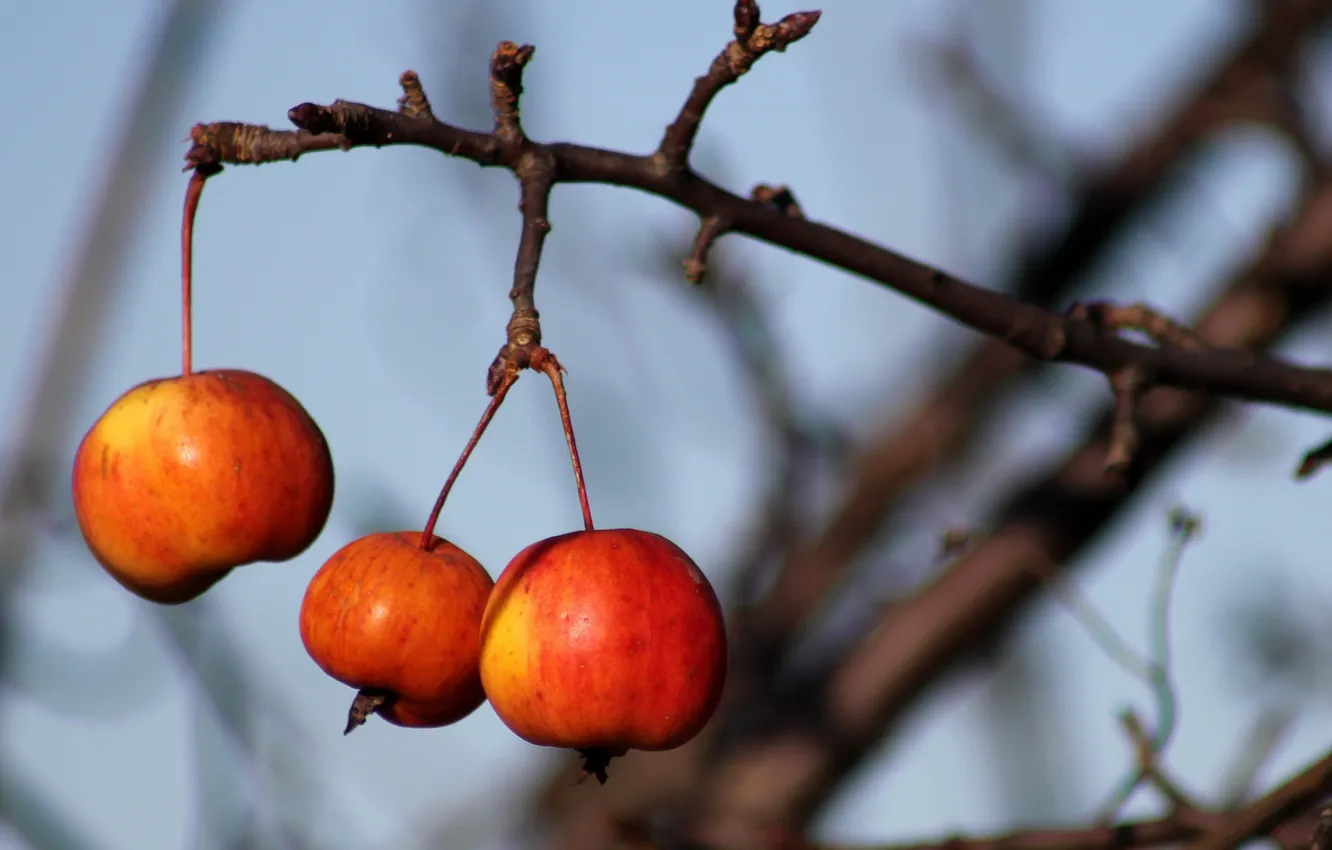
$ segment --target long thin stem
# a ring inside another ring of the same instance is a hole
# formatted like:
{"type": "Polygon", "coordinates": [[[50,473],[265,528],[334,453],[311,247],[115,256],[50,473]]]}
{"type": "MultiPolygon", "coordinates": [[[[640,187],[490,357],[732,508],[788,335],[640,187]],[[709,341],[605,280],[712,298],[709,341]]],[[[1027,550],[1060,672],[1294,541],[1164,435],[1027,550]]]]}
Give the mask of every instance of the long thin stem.
{"type": "Polygon", "coordinates": [[[552,383],[560,413],[561,421],[570,453],[581,508],[586,531],[594,531],[594,526],[582,468],[570,416],[565,389],[559,364],[553,357],[547,357],[541,367],[552,383]]]}
{"type": "Polygon", "coordinates": [[[182,261],[181,284],[182,319],[182,376],[189,376],[192,372],[192,249],[194,222],[201,194],[205,183],[211,172],[203,168],[195,168],[189,181],[185,198],[181,235],[181,253],[182,261]]]}
{"type": "Polygon", "coordinates": [[[506,370],[472,435],[445,482],[434,505],[423,530],[419,545],[421,549],[428,550],[434,535],[434,530],[447,497],[464,466],[519,374],[516,370],[506,370]]]}

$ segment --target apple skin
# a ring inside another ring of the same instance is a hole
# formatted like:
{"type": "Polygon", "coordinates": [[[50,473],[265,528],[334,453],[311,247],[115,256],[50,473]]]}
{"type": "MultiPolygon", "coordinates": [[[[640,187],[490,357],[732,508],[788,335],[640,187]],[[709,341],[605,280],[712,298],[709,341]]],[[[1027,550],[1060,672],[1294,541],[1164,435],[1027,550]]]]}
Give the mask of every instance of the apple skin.
{"type": "Polygon", "coordinates": [[[149,601],[173,605],[196,598],[236,567],[260,561],[286,561],[300,554],[317,538],[329,517],[334,491],[334,473],[328,445],[316,423],[296,399],[270,379],[244,370],[215,370],[146,381],[128,390],[105,411],[81,440],[73,464],[72,491],[77,523],[90,550],[102,567],[126,588],[149,601]]]}
{"type": "Polygon", "coordinates": [[[468,716],[485,701],[478,670],[479,626],[494,581],[476,560],[454,544],[434,535],[429,550],[419,548],[421,531],[401,531],[369,534],[344,546],[322,566],[309,583],[300,611],[300,633],[307,652],[326,674],[351,687],[385,693],[390,698],[375,712],[392,724],[407,727],[447,726],[468,716]]]}
{"type": "Polygon", "coordinates": [[[516,555],[501,575],[490,598],[482,628],[481,676],[488,698],[502,721],[517,735],[534,744],[584,750],[599,748],[618,754],[627,749],[660,750],[676,748],[696,736],[713,714],[721,697],[728,659],[723,614],[711,584],[681,548],[659,534],[631,529],[578,531],[540,541],[516,555]]]}

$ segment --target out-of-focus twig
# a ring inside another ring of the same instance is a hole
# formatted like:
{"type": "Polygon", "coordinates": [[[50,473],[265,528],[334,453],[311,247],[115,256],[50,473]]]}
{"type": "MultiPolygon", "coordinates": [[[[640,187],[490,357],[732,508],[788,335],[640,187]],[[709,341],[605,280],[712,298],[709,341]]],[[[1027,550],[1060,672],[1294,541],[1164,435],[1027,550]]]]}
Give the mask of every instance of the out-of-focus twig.
{"type": "Polygon", "coordinates": [[[1290,705],[1278,705],[1264,708],[1253,721],[1250,732],[1241,739],[1242,743],[1231,764],[1223,775],[1220,797],[1222,809],[1237,808],[1248,799],[1257,776],[1272,756],[1277,746],[1291,728],[1297,715],[1290,705]]]}
{"type": "Polygon", "coordinates": [[[1171,673],[1170,604],[1184,550],[1196,536],[1201,526],[1200,518],[1177,506],[1170,511],[1169,518],[1172,541],[1156,575],[1149,619],[1149,657],[1139,658],[1140,666],[1134,675],[1139,675],[1153,692],[1156,714],[1152,732],[1148,734],[1134,713],[1128,710],[1122,718],[1135,747],[1135,764],[1103,808],[1101,822],[1109,822],[1116,818],[1121,807],[1144,781],[1153,783],[1172,806],[1194,807],[1164,774],[1161,762],[1175,730],[1177,719],[1175,687],[1171,673]]]}
{"type": "Polygon", "coordinates": [[[59,812],[29,781],[4,760],[0,760],[0,798],[3,802],[3,822],[9,825],[31,850],[99,850],[104,846],[75,827],[67,814],[59,812]]]}
{"type": "Polygon", "coordinates": [[[1048,132],[1041,129],[1035,117],[989,80],[980,67],[974,46],[966,35],[958,33],[937,44],[915,44],[925,74],[929,96],[945,95],[945,101],[974,132],[974,136],[988,145],[1012,165],[1061,183],[1073,178],[1077,166],[1071,152],[1048,132]]]}

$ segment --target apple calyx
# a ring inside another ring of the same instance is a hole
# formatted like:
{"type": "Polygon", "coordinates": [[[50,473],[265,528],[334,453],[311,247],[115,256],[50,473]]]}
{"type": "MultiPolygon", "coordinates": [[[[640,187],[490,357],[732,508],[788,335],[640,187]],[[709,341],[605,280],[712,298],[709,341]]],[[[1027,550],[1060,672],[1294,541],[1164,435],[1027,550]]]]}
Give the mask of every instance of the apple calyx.
{"type": "Polygon", "coordinates": [[[344,736],[376,714],[392,725],[410,728],[435,728],[450,725],[467,717],[486,700],[478,672],[479,626],[494,581],[476,560],[452,542],[436,537],[428,549],[420,549],[416,530],[371,533],[350,542],[331,556],[311,579],[301,604],[299,624],[302,643],[312,660],[330,677],[357,691],[347,714],[344,736]]]}
{"type": "Polygon", "coordinates": [[[358,692],[349,709],[347,723],[343,733],[345,737],[358,727],[365,724],[369,717],[380,709],[392,697],[387,692],[377,689],[362,688],[358,692]]]}
{"type": "Polygon", "coordinates": [[[607,768],[613,758],[621,757],[627,754],[627,749],[623,747],[611,747],[599,746],[586,748],[577,748],[576,751],[583,760],[580,778],[576,781],[580,783],[590,776],[595,777],[600,785],[604,785],[608,780],[607,768]]]}

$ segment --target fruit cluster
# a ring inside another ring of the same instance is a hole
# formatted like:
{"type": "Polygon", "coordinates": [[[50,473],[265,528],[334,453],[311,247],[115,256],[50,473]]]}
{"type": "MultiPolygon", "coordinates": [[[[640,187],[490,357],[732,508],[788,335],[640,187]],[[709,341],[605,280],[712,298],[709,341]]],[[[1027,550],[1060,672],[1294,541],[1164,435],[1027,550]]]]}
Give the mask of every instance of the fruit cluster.
{"type": "MultiPolygon", "coordinates": [[[[585,769],[604,781],[607,761],[630,750],[674,749],[695,736],[717,708],[726,671],[726,639],[721,609],[708,579],[680,548],[659,534],[633,529],[597,530],[593,525],[559,365],[547,349],[533,345],[492,372],[491,401],[439,495],[424,530],[368,534],[343,546],[311,579],[300,608],[299,631],[309,656],[331,677],[357,690],[345,732],[349,732],[373,714],[402,727],[440,727],[472,714],[487,699],[507,727],[533,744],[577,749],[586,758],[585,769]],[[448,492],[522,368],[544,371],[555,389],[582,507],[585,529],[533,543],[515,555],[495,582],[474,558],[433,531],[448,492]]],[[[118,398],[87,432],[76,453],[73,471],[74,506],[80,530],[97,561],[123,586],[149,601],[173,605],[197,598],[239,565],[295,559],[324,529],[333,501],[334,475],[329,448],[319,427],[296,399],[268,378],[241,370],[193,371],[191,360],[191,245],[195,214],[207,171],[196,170],[187,189],[182,233],[182,374],[141,383],[118,398]]]]}

